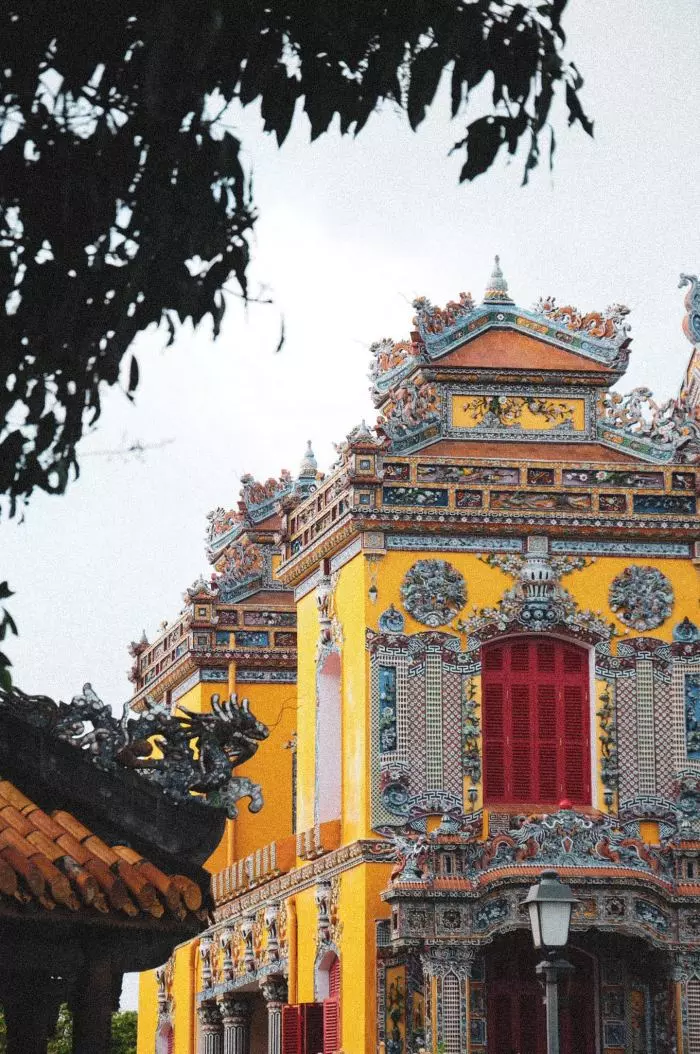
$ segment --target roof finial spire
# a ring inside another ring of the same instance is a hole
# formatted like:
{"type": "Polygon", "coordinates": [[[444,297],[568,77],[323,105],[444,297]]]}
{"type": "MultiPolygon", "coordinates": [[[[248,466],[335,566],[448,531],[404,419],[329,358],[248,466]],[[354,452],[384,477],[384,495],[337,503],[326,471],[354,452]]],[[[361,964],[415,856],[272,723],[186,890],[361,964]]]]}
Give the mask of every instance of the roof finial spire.
{"type": "Polygon", "coordinates": [[[299,469],[299,477],[302,478],[310,477],[315,479],[318,467],[312,446],[311,440],[308,440],[306,450],[299,469]]]}
{"type": "Polygon", "coordinates": [[[496,254],[495,259],[494,267],[490,277],[484,297],[484,301],[494,301],[508,303],[513,303],[508,293],[508,283],[504,276],[500,266],[500,256],[496,254]]]}

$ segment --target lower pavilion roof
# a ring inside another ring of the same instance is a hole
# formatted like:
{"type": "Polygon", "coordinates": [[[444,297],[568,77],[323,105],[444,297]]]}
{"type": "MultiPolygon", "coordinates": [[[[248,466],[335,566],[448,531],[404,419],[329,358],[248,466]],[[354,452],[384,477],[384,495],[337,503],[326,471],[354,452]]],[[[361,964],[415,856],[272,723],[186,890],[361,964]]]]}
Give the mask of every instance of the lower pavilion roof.
{"type": "Polygon", "coordinates": [[[41,909],[59,914],[72,913],[96,917],[112,916],[113,920],[160,918],[170,916],[182,923],[190,917],[195,923],[203,921],[201,888],[185,875],[168,875],[130,847],[106,843],[68,811],[58,809],[48,815],[7,779],[0,783],[0,916],[9,906],[41,909]]]}

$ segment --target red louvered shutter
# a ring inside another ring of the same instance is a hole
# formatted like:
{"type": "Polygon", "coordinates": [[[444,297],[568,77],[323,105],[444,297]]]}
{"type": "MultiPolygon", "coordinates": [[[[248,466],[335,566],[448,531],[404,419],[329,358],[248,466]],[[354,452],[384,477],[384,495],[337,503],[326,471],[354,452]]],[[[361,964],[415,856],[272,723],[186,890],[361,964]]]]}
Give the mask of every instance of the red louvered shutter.
{"type": "Polygon", "coordinates": [[[299,1006],[285,1004],[282,1008],[281,1025],[281,1036],[282,1054],[303,1054],[302,1045],[301,1013],[299,1006]]]}
{"type": "Polygon", "coordinates": [[[328,997],[323,1004],[323,1054],[334,1054],[340,1049],[340,961],[335,957],[328,971],[328,997]]]}
{"type": "Polygon", "coordinates": [[[306,1003],[300,1005],[301,1017],[302,1047],[301,1054],[321,1054],[324,1050],[323,1023],[323,1003],[306,1003]]]}
{"type": "Polygon", "coordinates": [[[340,963],[339,958],[335,957],[328,972],[329,990],[329,998],[334,998],[339,1000],[340,996],[340,963]]]}
{"type": "MultiPolygon", "coordinates": [[[[482,693],[482,722],[484,742],[484,768],[485,792],[489,800],[494,801],[505,800],[505,736],[504,713],[504,687],[502,681],[484,679],[482,693]]],[[[499,676],[501,671],[497,668],[499,676]]]]}
{"type": "Polygon", "coordinates": [[[484,788],[486,803],[557,804],[565,797],[577,804],[590,803],[590,722],[587,654],[584,649],[550,638],[522,637],[484,646],[482,660],[482,709],[484,788]]]}
{"type": "Polygon", "coordinates": [[[340,1044],[339,1039],[339,1011],[338,1000],[331,998],[327,998],[323,1004],[323,1054],[335,1054],[339,1049],[340,1044]]]}

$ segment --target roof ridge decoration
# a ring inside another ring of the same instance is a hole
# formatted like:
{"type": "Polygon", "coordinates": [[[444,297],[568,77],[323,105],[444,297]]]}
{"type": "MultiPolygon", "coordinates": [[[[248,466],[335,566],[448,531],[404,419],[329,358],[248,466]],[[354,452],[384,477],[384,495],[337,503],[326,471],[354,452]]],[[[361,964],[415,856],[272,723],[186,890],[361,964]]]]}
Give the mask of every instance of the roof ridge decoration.
{"type": "Polygon", "coordinates": [[[689,286],[684,302],[687,312],[682,325],[683,331],[691,344],[696,345],[700,343],[700,283],[696,274],[680,273],[678,287],[689,286]]]}
{"type": "Polygon", "coordinates": [[[87,682],[69,704],[45,696],[29,695],[15,687],[0,690],[0,716],[5,712],[70,744],[101,769],[111,771],[127,768],[160,787],[166,796],[177,802],[197,802],[204,806],[225,810],[230,819],[238,814],[237,801],[248,796],[250,812],[258,812],[263,806],[261,787],[247,778],[233,776],[233,770],[255,754],[260,742],[269,737],[269,728],[252,715],[247,698],[239,701],[235,694],[222,703],[218,694],[211,696],[212,713],[194,713],[184,708],[172,712],[167,704],[146,699],[145,709],[135,718],[128,702],[120,719],[97,695],[87,682]],[[154,758],[152,741],[155,736],[161,758],[154,758]]]}
{"type": "Polygon", "coordinates": [[[640,386],[627,393],[607,392],[601,398],[598,409],[597,431],[602,442],[617,448],[627,448],[647,460],[658,463],[700,464],[700,407],[692,407],[686,392],[661,403],[656,402],[650,389],[640,386]]]}
{"type": "MultiPolygon", "coordinates": [[[[417,314],[413,319],[428,360],[436,360],[487,328],[512,328],[530,335],[534,334],[557,346],[584,356],[620,373],[624,372],[629,358],[630,326],[626,319],[630,308],[617,302],[601,312],[595,311],[584,313],[569,305],[558,307],[553,296],[541,297],[530,310],[519,308],[509,295],[507,283],[497,258],[482,304],[476,305],[469,293],[461,293],[459,302],[450,301],[444,309],[435,306],[423,295],[412,302],[417,314]]],[[[376,372],[382,362],[398,356],[388,348],[375,352],[376,372]]],[[[373,376],[375,387],[382,387],[377,378],[373,376]]]]}

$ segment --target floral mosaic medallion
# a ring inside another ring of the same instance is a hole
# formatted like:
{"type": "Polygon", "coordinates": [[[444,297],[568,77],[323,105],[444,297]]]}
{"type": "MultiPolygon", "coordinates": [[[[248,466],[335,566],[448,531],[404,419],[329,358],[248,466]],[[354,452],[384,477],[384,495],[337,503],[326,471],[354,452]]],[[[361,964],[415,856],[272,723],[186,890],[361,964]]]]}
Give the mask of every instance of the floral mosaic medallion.
{"type": "Polygon", "coordinates": [[[609,592],[609,601],[611,609],[624,624],[639,631],[646,631],[659,626],[669,617],[672,611],[674,600],[672,585],[666,576],[653,566],[629,566],[615,578],[611,584],[609,592]]]}
{"type": "Polygon", "coordinates": [[[404,578],[401,589],[401,598],[406,611],[417,621],[432,627],[436,627],[450,622],[464,607],[467,597],[467,590],[464,578],[451,564],[442,560],[419,560],[411,567],[404,578]]]}

